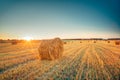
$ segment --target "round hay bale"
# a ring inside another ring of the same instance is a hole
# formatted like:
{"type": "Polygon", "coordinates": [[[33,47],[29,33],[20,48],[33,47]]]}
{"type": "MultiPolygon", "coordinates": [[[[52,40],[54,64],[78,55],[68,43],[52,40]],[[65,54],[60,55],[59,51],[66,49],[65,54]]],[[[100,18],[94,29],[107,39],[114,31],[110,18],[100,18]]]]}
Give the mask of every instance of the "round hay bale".
{"type": "Polygon", "coordinates": [[[120,41],[115,41],[115,45],[120,45],[120,41]]]}
{"type": "Polygon", "coordinates": [[[67,42],[64,42],[64,44],[67,44],[67,42]]]}
{"type": "Polygon", "coordinates": [[[96,41],[93,42],[96,43],[96,41]]]}
{"type": "Polygon", "coordinates": [[[12,45],[15,45],[19,42],[16,41],[11,42],[12,45]]]}
{"type": "Polygon", "coordinates": [[[110,41],[107,42],[110,43],[110,41]]]}
{"type": "Polygon", "coordinates": [[[46,40],[42,40],[39,47],[38,52],[39,50],[39,55],[42,61],[44,59],[49,60],[53,60],[61,57],[63,52],[63,41],[59,38],[54,38],[56,39],[46,40]]]}

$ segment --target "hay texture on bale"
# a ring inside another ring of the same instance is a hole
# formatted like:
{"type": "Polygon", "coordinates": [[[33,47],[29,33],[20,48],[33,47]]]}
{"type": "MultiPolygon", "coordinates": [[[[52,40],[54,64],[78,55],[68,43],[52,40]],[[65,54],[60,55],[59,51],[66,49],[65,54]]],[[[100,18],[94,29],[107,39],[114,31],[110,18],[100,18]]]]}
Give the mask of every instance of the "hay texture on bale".
{"type": "Polygon", "coordinates": [[[63,52],[63,41],[59,38],[54,38],[56,39],[46,40],[42,40],[40,43],[40,44],[38,51],[39,49],[39,55],[41,60],[53,60],[61,57],[63,52]]]}

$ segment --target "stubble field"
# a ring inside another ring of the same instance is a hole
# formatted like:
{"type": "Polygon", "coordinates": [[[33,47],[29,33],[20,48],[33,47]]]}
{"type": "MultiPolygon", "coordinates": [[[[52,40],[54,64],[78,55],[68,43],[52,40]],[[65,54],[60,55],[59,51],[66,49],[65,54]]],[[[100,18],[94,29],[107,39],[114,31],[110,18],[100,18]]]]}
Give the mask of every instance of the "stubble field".
{"type": "Polygon", "coordinates": [[[95,42],[92,40],[74,40],[72,41],[67,41],[66,45],[65,43],[64,46],[64,50],[63,57],[59,59],[53,61],[45,60],[40,60],[39,57],[38,49],[39,45],[39,42],[35,43],[31,42],[21,43],[14,45],[13,45],[10,43],[0,43],[0,80],[119,80],[120,78],[120,45],[115,45],[114,41],[111,41],[109,42],[100,40],[95,42]]]}

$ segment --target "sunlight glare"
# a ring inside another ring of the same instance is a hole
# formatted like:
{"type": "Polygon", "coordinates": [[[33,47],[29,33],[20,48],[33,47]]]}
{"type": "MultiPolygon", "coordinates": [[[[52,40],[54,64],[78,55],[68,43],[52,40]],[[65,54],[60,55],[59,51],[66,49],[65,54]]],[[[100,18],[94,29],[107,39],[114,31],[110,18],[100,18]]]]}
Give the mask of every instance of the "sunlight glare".
{"type": "Polygon", "coordinates": [[[27,36],[22,39],[29,41],[30,41],[34,38],[27,36]]]}

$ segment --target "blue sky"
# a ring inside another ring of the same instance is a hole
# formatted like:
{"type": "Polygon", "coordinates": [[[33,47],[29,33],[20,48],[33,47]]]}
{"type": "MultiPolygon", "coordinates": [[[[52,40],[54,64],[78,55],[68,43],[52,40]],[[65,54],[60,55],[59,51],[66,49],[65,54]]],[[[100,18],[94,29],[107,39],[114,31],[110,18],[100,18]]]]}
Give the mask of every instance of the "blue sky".
{"type": "Polygon", "coordinates": [[[119,37],[120,39],[120,17],[119,0],[72,0],[0,0],[0,38],[6,39],[8,38],[12,39],[15,38],[20,39],[26,36],[30,36],[34,38],[35,39],[52,38],[56,37],[67,38],[112,38],[119,37]]]}

